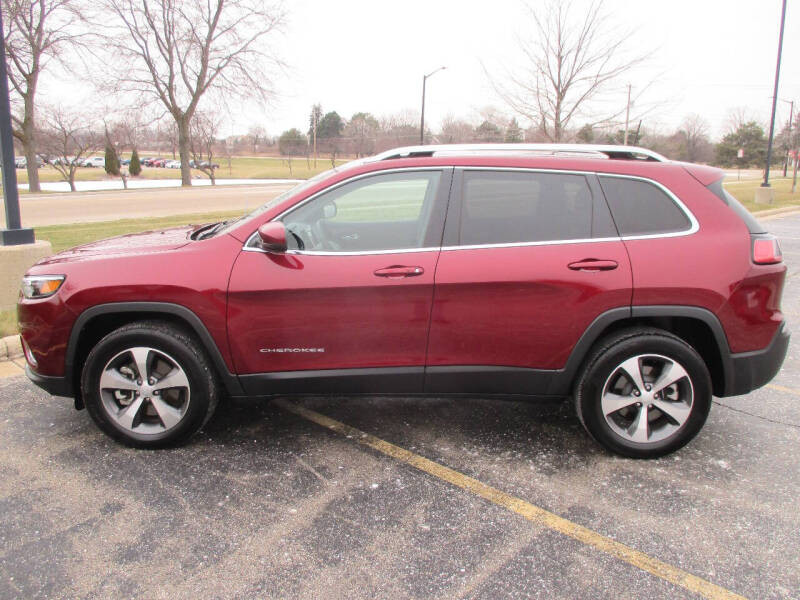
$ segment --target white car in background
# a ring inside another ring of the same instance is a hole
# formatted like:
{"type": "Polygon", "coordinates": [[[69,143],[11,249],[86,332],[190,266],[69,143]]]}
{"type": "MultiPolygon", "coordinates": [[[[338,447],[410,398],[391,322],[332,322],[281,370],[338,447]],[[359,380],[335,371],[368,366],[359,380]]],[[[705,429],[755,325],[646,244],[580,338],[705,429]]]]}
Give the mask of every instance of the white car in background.
{"type": "Polygon", "coordinates": [[[96,167],[105,168],[105,160],[104,156],[97,156],[86,159],[83,163],[83,167],[96,167]]]}
{"type": "Polygon", "coordinates": [[[176,169],[180,169],[181,167],[181,161],[177,160],[169,160],[171,161],[167,161],[164,165],[165,168],[176,169]]]}

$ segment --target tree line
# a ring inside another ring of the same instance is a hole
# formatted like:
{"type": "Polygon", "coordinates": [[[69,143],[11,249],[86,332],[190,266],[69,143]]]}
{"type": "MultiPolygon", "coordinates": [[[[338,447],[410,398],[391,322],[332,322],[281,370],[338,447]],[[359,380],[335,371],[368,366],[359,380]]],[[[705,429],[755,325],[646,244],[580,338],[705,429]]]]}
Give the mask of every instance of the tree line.
{"type": "MultiPolygon", "coordinates": [[[[409,110],[385,117],[376,117],[367,112],[356,112],[349,120],[342,118],[335,110],[321,114],[320,104],[312,108],[308,129],[292,128],[281,133],[276,142],[278,151],[284,156],[315,157],[314,138],[316,134],[316,155],[327,155],[334,165],[337,156],[367,156],[400,146],[417,145],[420,137],[419,114],[409,110]],[[313,123],[315,117],[317,121],[316,132],[313,123]]],[[[764,125],[749,117],[744,109],[731,112],[727,129],[718,143],[711,140],[709,123],[698,114],[687,115],[678,127],[669,132],[663,132],[639,122],[628,132],[628,143],[652,149],[674,160],[743,168],[762,167],[766,158],[767,142],[764,125]]],[[[425,138],[429,143],[444,144],[475,143],[546,143],[552,141],[544,130],[536,125],[523,128],[515,116],[509,116],[502,111],[490,107],[481,111],[476,119],[445,117],[438,131],[426,129],[425,138]]],[[[625,131],[614,124],[595,125],[587,123],[575,128],[563,128],[559,141],[592,144],[624,144],[625,131]]],[[[786,123],[776,136],[775,146],[778,156],[787,157],[798,144],[799,117],[793,125],[786,123]]]]}

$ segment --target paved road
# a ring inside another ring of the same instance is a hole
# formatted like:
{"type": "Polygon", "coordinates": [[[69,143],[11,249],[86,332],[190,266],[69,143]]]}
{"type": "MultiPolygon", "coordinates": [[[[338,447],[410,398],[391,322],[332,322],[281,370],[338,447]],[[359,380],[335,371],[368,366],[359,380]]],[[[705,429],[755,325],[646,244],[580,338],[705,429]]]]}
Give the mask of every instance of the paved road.
{"type": "MultiPolygon", "coordinates": [[[[0,597],[295,598],[692,598],[701,597],[646,569],[651,559],[719,586],[705,597],[730,597],[725,590],[751,598],[800,598],[800,514],[796,508],[800,490],[800,353],[796,336],[784,368],[771,386],[744,397],[718,400],[700,437],[677,454],[651,462],[611,457],[586,437],[568,406],[457,399],[310,398],[296,403],[409,451],[395,451],[353,431],[319,426],[279,403],[229,402],[186,448],[152,452],[123,449],[98,432],[84,412],[75,412],[66,400],[49,398],[17,375],[0,380],[0,597]],[[580,542],[553,525],[532,522],[519,514],[532,504],[595,532],[580,542]],[[481,498],[477,484],[459,488],[467,476],[521,501],[508,510],[499,497],[481,498]],[[628,561],[614,557],[612,539],[640,552],[628,561]],[[425,473],[409,464],[426,464],[419,456],[454,470],[425,473]]],[[[770,228],[780,236],[790,271],[783,307],[791,320],[800,321],[800,215],[771,220],[770,228]]]]}
{"type": "MultiPolygon", "coordinates": [[[[220,211],[252,209],[292,187],[291,183],[267,183],[259,185],[153,189],[101,192],[80,192],[64,194],[26,195],[21,196],[21,211],[23,225],[33,227],[68,223],[108,221],[124,218],[137,218],[220,211]]],[[[5,225],[4,213],[0,218],[0,227],[5,225]]]]}

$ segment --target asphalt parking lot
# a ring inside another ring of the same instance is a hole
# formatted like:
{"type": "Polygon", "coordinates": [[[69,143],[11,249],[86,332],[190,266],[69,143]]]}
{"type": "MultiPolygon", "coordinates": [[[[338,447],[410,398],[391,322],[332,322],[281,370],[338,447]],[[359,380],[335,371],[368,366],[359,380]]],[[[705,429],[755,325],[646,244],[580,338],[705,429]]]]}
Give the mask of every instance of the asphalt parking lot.
{"type": "MultiPolygon", "coordinates": [[[[228,403],[187,447],[155,452],[130,450],[112,442],[67,400],[51,398],[18,375],[0,379],[0,598],[88,597],[207,598],[731,598],[800,598],[800,467],[800,339],[795,336],[782,372],[769,386],[744,397],[717,399],[704,430],[690,445],[674,455],[652,462],[611,457],[585,435],[569,406],[475,399],[337,398],[228,403]]],[[[791,324],[800,322],[800,214],[769,220],[769,229],[780,237],[789,270],[783,308],[791,324]]]]}

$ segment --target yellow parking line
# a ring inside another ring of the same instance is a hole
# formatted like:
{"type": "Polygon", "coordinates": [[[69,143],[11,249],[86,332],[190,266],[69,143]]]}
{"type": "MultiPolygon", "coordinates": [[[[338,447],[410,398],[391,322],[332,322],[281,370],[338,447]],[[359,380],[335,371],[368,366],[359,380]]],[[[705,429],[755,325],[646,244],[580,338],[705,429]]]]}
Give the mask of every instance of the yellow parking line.
{"type": "Polygon", "coordinates": [[[788,387],[776,384],[767,384],[766,387],[776,390],[800,396],[800,390],[795,389],[788,387]]]}
{"type": "Polygon", "coordinates": [[[407,464],[423,472],[448,482],[509,510],[531,521],[586,544],[667,581],[712,600],[744,598],[732,592],[589,529],[445,466],[309,409],[280,399],[275,401],[277,405],[288,411],[407,464]]]}

